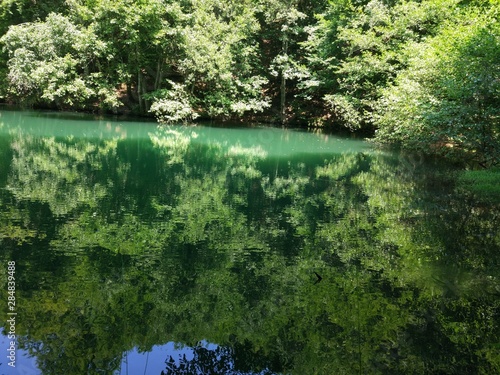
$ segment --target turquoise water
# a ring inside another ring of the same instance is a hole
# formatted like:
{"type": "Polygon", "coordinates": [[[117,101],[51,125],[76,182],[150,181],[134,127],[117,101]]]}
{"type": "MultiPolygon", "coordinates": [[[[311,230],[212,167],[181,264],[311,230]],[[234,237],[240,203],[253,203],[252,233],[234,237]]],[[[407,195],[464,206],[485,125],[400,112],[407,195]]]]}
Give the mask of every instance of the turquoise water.
{"type": "Polygon", "coordinates": [[[77,114],[1,111],[0,116],[0,251],[2,284],[3,352],[8,353],[9,312],[16,312],[16,367],[9,366],[8,357],[0,359],[0,370],[7,374],[210,374],[495,374],[500,368],[499,294],[500,210],[457,188],[454,169],[420,155],[380,152],[366,142],[320,133],[261,127],[187,126],[158,127],[155,123],[128,121],[77,114]],[[9,276],[15,278],[15,310],[10,310],[8,284],[9,276]],[[15,262],[15,273],[9,274],[8,262],[15,262]]]}

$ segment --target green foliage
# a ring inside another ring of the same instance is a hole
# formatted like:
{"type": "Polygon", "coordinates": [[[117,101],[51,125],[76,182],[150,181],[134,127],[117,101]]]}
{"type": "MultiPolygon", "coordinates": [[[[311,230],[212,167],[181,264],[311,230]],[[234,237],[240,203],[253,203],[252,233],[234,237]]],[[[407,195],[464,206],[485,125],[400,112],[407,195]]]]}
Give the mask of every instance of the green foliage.
{"type": "MultiPolygon", "coordinates": [[[[277,78],[274,84],[279,94],[279,113],[281,123],[284,125],[293,114],[288,100],[290,96],[290,91],[298,92],[292,88],[297,85],[297,83],[309,77],[309,73],[305,67],[301,54],[299,43],[305,34],[305,26],[310,22],[307,14],[300,10],[301,1],[262,1],[262,11],[263,25],[262,36],[268,44],[270,40],[275,40],[275,44],[267,57],[269,60],[269,74],[273,77],[277,78]]],[[[322,4],[321,0],[318,4],[322,4]]]]}
{"type": "MultiPolygon", "coordinates": [[[[5,0],[0,2],[0,37],[5,34],[10,26],[43,19],[51,12],[59,12],[64,14],[66,9],[66,2],[63,0],[44,0],[34,2],[30,0],[5,0]]],[[[4,51],[0,55],[0,98],[4,99],[7,95],[8,91],[8,82],[7,77],[8,71],[7,64],[9,57],[4,51]]]]}
{"type": "Polygon", "coordinates": [[[178,71],[182,74],[185,87],[190,89],[190,93],[196,100],[202,115],[219,118],[227,118],[249,112],[258,112],[268,107],[270,103],[262,96],[262,90],[266,80],[258,74],[259,57],[255,38],[255,34],[259,28],[251,2],[231,3],[224,5],[217,1],[209,0],[194,0],[192,4],[189,20],[182,31],[183,38],[182,49],[183,59],[179,59],[178,66],[178,71]]]}
{"type": "Polygon", "coordinates": [[[399,76],[394,85],[383,91],[376,117],[376,122],[380,128],[377,134],[377,140],[384,142],[397,142],[409,148],[434,152],[448,157],[486,166],[494,165],[500,163],[499,124],[500,79],[498,65],[500,58],[500,30],[496,13],[492,11],[482,14],[466,12],[456,21],[449,22],[436,37],[413,49],[415,57],[410,60],[408,69],[399,76]]]}
{"type": "Polygon", "coordinates": [[[8,77],[11,93],[29,104],[35,104],[39,102],[54,103],[60,107],[84,108],[100,103],[114,107],[119,106],[114,93],[109,86],[101,83],[99,73],[91,71],[89,67],[94,60],[102,56],[106,48],[106,44],[98,40],[92,30],[78,27],[66,17],[52,12],[44,22],[27,23],[11,27],[1,40],[10,58],[8,63],[9,67],[8,77]]]}
{"type": "Polygon", "coordinates": [[[3,51],[0,64],[0,96],[6,100],[29,105],[71,109],[122,111],[153,115],[162,123],[190,122],[197,118],[278,120],[282,123],[330,125],[373,134],[380,143],[396,143],[406,148],[444,155],[452,159],[488,166],[497,164],[499,159],[498,131],[498,1],[416,0],[407,1],[357,0],[326,1],[286,0],[248,0],[224,4],[214,0],[116,0],[71,0],[51,3],[10,0],[0,4],[0,28],[3,51]]]}
{"type": "Polygon", "coordinates": [[[171,123],[188,122],[192,121],[198,117],[198,113],[193,110],[193,106],[190,102],[192,99],[184,86],[173,82],[168,82],[172,85],[172,90],[159,90],[149,95],[145,94],[143,98],[152,100],[152,104],[149,111],[154,114],[160,123],[171,123]]]}
{"type": "Polygon", "coordinates": [[[93,29],[100,40],[106,43],[106,59],[100,62],[98,68],[101,73],[117,86],[122,84],[122,89],[126,87],[126,96],[124,100],[137,103],[139,112],[143,113],[147,110],[148,104],[142,96],[148,92],[160,89],[162,85],[164,73],[175,60],[173,56],[179,51],[181,40],[179,29],[183,16],[180,5],[170,4],[166,1],[162,0],[131,2],[127,0],[113,1],[101,0],[82,5],[75,4],[73,10],[73,16],[78,23],[88,24],[93,29]]]}
{"type": "MultiPolygon", "coordinates": [[[[285,14],[302,14],[295,7],[315,8],[297,2],[293,4],[247,0],[243,2],[223,4],[210,0],[168,1],[164,0],[144,1],[71,0],[48,4],[43,1],[31,6],[31,2],[20,0],[3,1],[0,10],[0,31],[14,25],[25,23],[33,27],[18,28],[18,33],[43,31],[54,26],[54,15],[47,17],[51,12],[67,19],[73,25],[64,30],[64,37],[72,46],[78,37],[70,35],[75,31],[87,33],[89,45],[105,46],[92,55],[84,48],[71,50],[71,60],[62,49],[57,54],[59,61],[37,53],[33,35],[28,35],[22,46],[8,44],[0,69],[9,78],[1,94],[9,100],[32,105],[49,105],[61,108],[92,109],[97,102],[107,109],[117,108],[117,98],[130,110],[144,114],[150,110],[162,121],[188,120],[197,115],[216,118],[232,118],[260,112],[270,107],[271,96],[264,95],[268,85],[267,68],[263,66],[260,51],[261,24],[258,19],[262,13],[274,19],[292,19],[285,14]],[[42,87],[44,82],[29,82],[28,77],[36,68],[38,76],[46,76],[52,82],[49,88],[42,87]],[[189,97],[171,99],[178,92],[170,93],[174,81],[189,97]],[[23,51],[15,52],[23,47],[33,53],[27,54],[23,51]],[[60,70],[62,77],[52,78],[60,70]]],[[[282,42],[282,36],[290,34],[291,40],[296,35],[285,30],[277,41],[282,42]]],[[[293,59],[289,59],[289,66],[297,66],[293,59]]]]}
{"type": "Polygon", "coordinates": [[[64,0],[42,0],[34,2],[30,0],[5,0],[0,3],[0,35],[3,35],[7,30],[9,26],[29,22],[40,20],[44,20],[50,13],[59,13],[64,14],[67,10],[67,2],[64,0]]]}
{"type": "Polygon", "coordinates": [[[350,2],[332,3],[326,13],[319,18],[318,26],[310,30],[310,36],[307,44],[310,52],[309,58],[315,82],[314,91],[323,96],[324,101],[334,121],[352,130],[373,127],[371,116],[374,104],[380,95],[380,90],[390,84],[402,69],[404,69],[411,54],[407,50],[408,46],[418,42],[435,33],[443,19],[453,12],[455,1],[396,2],[392,4],[375,0],[356,6],[350,2]]]}

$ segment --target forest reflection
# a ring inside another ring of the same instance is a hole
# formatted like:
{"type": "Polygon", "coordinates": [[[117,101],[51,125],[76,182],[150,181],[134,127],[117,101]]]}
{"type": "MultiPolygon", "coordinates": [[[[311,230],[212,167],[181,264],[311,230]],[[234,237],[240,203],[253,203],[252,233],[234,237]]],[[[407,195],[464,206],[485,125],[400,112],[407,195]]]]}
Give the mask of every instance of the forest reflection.
{"type": "MultiPolygon", "coordinates": [[[[331,138],[316,138],[315,152],[303,145],[317,136],[307,133],[272,129],[164,128],[150,127],[139,137],[124,123],[120,135],[92,136],[61,134],[50,137],[4,123],[0,141],[0,256],[3,262],[16,261],[19,347],[35,358],[41,374],[115,373],[120,370],[124,353],[135,349],[142,353],[171,341],[192,349],[193,358],[182,360],[164,358],[163,374],[207,373],[266,374],[276,373],[313,374],[339,373],[346,374],[491,374],[500,370],[499,311],[500,207],[488,205],[456,187],[453,170],[419,156],[376,153],[361,141],[345,140],[336,152],[331,138]],[[200,342],[214,343],[209,349],[200,342]]],[[[2,282],[6,283],[6,269],[0,270],[2,282]]],[[[1,290],[2,300],[7,300],[7,290],[1,290]]],[[[72,133],[84,131],[81,123],[72,133]]],[[[96,124],[89,122],[86,129],[95,129],[96,124]]]]}

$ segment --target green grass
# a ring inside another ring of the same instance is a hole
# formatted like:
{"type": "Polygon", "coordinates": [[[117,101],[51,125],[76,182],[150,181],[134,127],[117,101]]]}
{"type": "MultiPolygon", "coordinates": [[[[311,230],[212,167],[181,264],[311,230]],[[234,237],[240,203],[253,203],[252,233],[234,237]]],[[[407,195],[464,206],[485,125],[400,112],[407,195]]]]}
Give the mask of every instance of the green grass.
{"type": "Polygon", "coordinates": [[[458,179],[459,186],[475,194],[479,199],[494,203],[500,203],[500,168],[493,168],[495,169],[481,170],[474,170],[462,172],[458,179]]]}

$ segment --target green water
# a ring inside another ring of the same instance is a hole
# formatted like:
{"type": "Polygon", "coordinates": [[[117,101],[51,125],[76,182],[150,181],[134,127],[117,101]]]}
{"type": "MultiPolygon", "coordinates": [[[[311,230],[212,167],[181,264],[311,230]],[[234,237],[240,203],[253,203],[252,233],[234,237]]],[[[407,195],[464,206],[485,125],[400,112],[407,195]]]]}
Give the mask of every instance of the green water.
{"type": "Polygon", "coordinates": [[[156,124],[94,118],[82,115],[1,111],[0,116],[0,267],[3,346],[8,347],[9,312],[16,311],[16,368],[9,366],[8,351],[2,346],[0,372],[10,374],[240,374],[494,374],[500,372],[500,209],[456,187],[454,169],[420,156],[378,152],[365,142],[316,133],[257,127],[244,128],[171,126],[159,129],[156,124]],[[15,310],[8,310],[8,262],[15,262],[15,310]]]}

